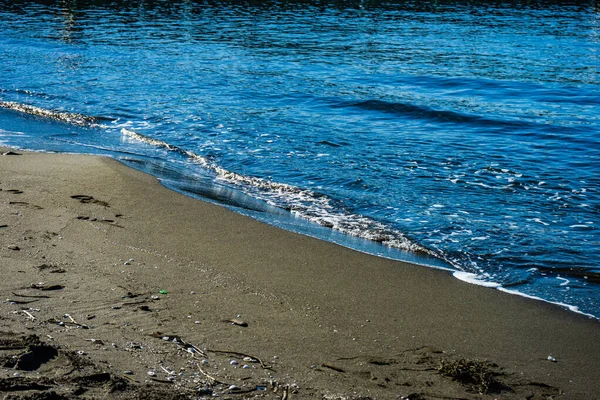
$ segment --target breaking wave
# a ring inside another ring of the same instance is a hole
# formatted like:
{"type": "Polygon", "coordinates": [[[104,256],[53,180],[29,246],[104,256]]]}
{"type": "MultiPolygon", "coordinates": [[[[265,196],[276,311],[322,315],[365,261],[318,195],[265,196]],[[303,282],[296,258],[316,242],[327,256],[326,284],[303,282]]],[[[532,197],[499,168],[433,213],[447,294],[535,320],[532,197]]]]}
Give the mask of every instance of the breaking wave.
{"type": "Polygon", "coordinates": [[[389,247],[400,250],[440,257],[439,255],[413,242],[401,232],[391,228],[382,223],[360,215],[344,211],[335,205],[331,198],[313,191],[282,183],[275,182],[260,178],[240,174],[223,168],[205,157],[179,147],[136,132],[122,127],[121,133],[125,136],[141,142],[166,149],[188,157],[194,162],[213,173],[216,180],[232,185],[249,196],[260,199],[273,206],[287,210],[293,214],[312,222],[348,235],[380,243],[389,247]]]}
{"type": "Polygon", "coordinates": [[[79,126],[102,127],[100,121],[109,121],[112,119],[101,117],[96,117],[75,113],[50,110],[30,105],[13,102],[9,102],[0,100],[0,107],[28,114],[42,117],[52,119],[74,125],[79,126]]]}

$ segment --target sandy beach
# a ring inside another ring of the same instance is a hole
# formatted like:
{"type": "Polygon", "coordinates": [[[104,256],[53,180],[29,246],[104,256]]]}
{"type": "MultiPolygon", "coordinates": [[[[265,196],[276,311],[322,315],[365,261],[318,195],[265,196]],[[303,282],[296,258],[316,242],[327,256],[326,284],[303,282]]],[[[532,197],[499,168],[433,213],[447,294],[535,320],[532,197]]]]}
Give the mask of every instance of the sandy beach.
{"type": "Polygon", "coordinates": [[[0,156],[0,258],[2,298],[0,320],[0,395],[13,399],[133,398],[148,399],[213,398],[321,399],[600,399],[600,323],[556,306],[461,282],[446,272],[371,256],[315,239],[274,228],[215,205],[195,200],[163,188],[156,179],[105,157],[17,152],[0,156]]]}

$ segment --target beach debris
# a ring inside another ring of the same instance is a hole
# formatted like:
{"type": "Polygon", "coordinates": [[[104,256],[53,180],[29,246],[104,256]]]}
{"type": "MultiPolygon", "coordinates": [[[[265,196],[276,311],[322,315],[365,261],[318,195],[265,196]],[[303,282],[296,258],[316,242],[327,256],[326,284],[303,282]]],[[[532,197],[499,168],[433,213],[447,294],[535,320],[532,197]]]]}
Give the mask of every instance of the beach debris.
{"type": "Polygon", "coordinates": [[[89,329],[89,326],[79,323],[69,314],[65,314],[64,313],[63,318],[67,318],[69,321],[68,323],[76,326],[83,329],[89,329]]]}
{"type": "Polygon", "coordinates": [[[230,365],[239,365],[239,362],[236,360],[230,360],[230,365]]]}
{"type": "Polygon", "coordinates": [[[23,191],[15,189],[9,189],[4,191],[12,194],[22,194],[23,192],[23,191]]]}
{"type": "Polygon", "coordinates": [[[197,364],[196,363],[197,368],[202,375],[203,375],[212,381],[217,384],[225,384],[225,382],[223,382],[212,376],[206,372],[197,364]]]}
{"type": "Polygon", "coordinates": [[[4,156],[19,156],[23,154],[11,151],[7,151],[1,154],[4,156]]]}
{"type": "Polygon", "coordinates": [[[281,400],[288,400],[288,388],[287,386],[283,388],[283,392],[282,395],[281,400]]]}
{"type": "Polygon", "coordinates": [[[554,356],[549,355],[547,358],[548,361],[556,363],[557,362],[556,358],[552,357],[554,356]]]}
{"type": "Polygon", "coordinates": [[[147,375],[152,376],[156,376],[156,372],[152,370],[151,370],[147,372],[147,375]]]}
{"type": "Polygon", "coordinates": [[[32,315],[32,314],[25,310],[21,310],[21,312],[25,314],[28,318],[29,319],[33,321],[37,320],[36,319],[35,316],[32,315]]]}
{"type": "Polygon", "coordinates": [[[16,245],[10,245],[9,244],[8,249],[15,251],[19,251],[20,249],[20,247],[16,245]]]}
{"type": "Polygon", "coordinates": [[[167,291],[163,289],[164,290],[159,290],[159,293],[165,295],[169,293],[167,291]]]}
{"type": "Polygon", "coordinates": [[[247,327],[248,325],[248,323],[239,318],[233,318],[231,319],[226,319],[222,321],[224,322],[231,323],[231,324],[243,327],[247,327]]]}
{"type": "Polygon", "coordinates": [[[1,223],[0,228],[6,228],[9,226],[6,224],[2,224],[1,223]]]}
{"type": "Polygon", "coordinates": [[[76,350],[76,354],[80,355],[81,356],[88,354],[86,352],[82,350],[78,350],[77,352],[76,350]]]}
{"type": "Polygon", "coordinates": [[[207,352],[226,354],[228,354],[241,357],[246,358],[246,357],[255,361],[251,361],[260,363],[262,368],[265,369],[271,369],[271,367],[264,364],[262,360],[260,358],[243,353],[232,351],[220,350],[210,349],[206,349],[207,352]]]}
{"type": "Polygon", "coordinates": [[[188,343],[176,335],[165,335],[159,332],[153,332],[150,336],[174,343],[185,348],[185,350],[193,354],[197,353],[201,355],[205,358],[208,358],[205,352],[201,349],[192,344],[188,343]]]}
{"type": "Polygon", "coordinates": [[[166,375],[174,375],[176,374],[175,371],[172,370],[164,367],[163,365],[160,365],[160,368],[166,373],[168,374],[166,375]]]}
{"type": "Polygon", "coordinates": [[[495,377],[500,374],[493,371],[494,365],[486,361],[461,359],[456,361],[441,360],[438,372],[464,385],[468,385],[473,390],[480,394],[486,394],[504,387],[495,377]]]}

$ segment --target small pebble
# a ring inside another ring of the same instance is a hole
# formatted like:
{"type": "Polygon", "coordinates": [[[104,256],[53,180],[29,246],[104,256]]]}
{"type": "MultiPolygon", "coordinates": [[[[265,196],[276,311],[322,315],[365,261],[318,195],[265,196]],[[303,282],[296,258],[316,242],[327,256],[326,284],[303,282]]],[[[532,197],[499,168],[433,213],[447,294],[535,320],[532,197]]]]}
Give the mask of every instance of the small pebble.
{"type": "Polygon", "coordinates": [[[239,362],[235,360],[231,360],[230,363],[230,365],[238,365],[239,363],[239,362]]]}
{"type": "Polygon", "coordinates": [[[547,359],[548,361],[553,362],[557,362],[557,361],[554,357],[550,356],[548,356],[547,359]]]}
{"type": "Polygon", "coordinates": [[[134,374],[133,371],[127,370],[123,372],[124,374],[128,375],[132,375],[134,374]]]}
{"type": "Polygon", "coordinates": [[[146,373],[150,376],[155,376],[156,374],[157,373],[153,371],[149,371],[146,373]]]}
{"type": "Polygon", "coordinates": [[[228,389],[231,390],[240,390],[240,387],[239,387],[235,385],[230,385],[228,389]]]}
{"type": "Polygon", "coordinates": [[[86,353],[82,350],[78,350],[76,353],[79,355],[85,355],[86,353]]]}
{"type": "Polygon", "coordinates": [[[14,245],[10,245],[9,244],[8,249],[18,251],[21,249],[18,246],[14,245]]]}
{"type": "Polygon", "coordinates": [[[193,323],[197,324],[200,324],[202,322],[198,320],[193,323]]]}
{"type": "Polygon", "coordinates": [[[244,369],[249,369],[250,367],[250,366],[245,364],[241,367],[244,369]]]}

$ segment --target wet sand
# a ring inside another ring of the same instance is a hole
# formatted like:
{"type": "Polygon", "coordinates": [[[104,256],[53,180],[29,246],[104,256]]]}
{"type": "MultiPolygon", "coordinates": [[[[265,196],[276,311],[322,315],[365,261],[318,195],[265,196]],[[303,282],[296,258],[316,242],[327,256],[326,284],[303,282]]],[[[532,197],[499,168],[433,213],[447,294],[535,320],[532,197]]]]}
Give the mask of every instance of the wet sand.
{"type": "Polygon", "coordinates": [[[2,303],[0,317],[0,394],[14,398],[164,398],[366,399],[600,399],[600,323],[552,305],[461,282],[446,272],[375,257],[319,240],[277,229],[211,204],[195,200],[166,189],[152,177],[105,158],[88,156],[20,153],[0,156],[0,258],[2,303]]]}

